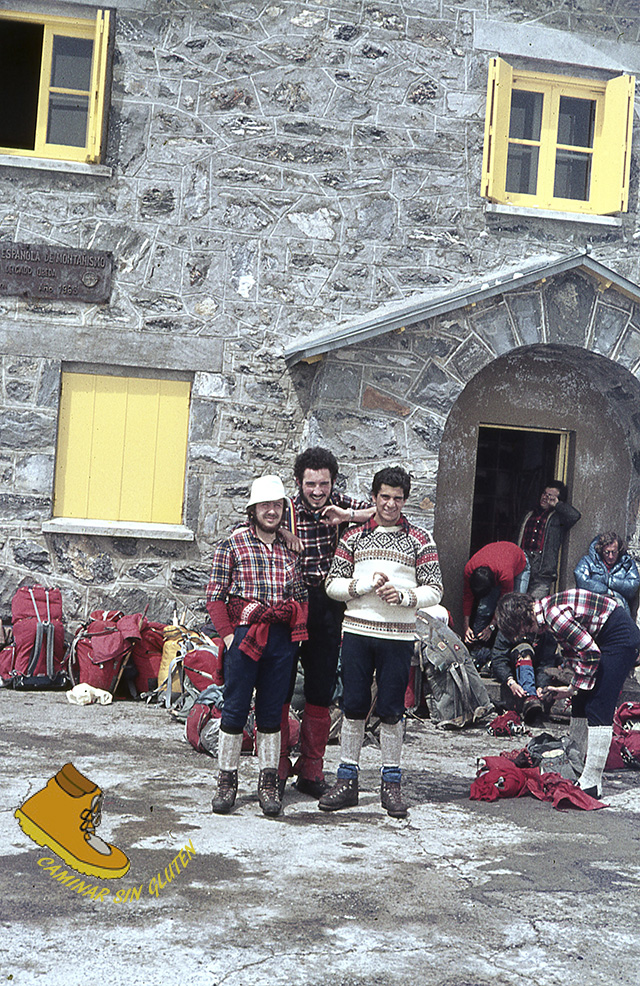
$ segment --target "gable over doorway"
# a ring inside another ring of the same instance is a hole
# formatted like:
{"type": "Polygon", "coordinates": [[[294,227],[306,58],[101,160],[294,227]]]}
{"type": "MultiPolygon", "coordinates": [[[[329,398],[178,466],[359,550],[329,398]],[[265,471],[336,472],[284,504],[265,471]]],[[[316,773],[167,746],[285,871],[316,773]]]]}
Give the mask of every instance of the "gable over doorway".
{"type": "MultiPolygon", "coordinates": [[[[582,519],[569,533],[560,570],[559,588],[571,587],[573,567],[597,532],[613,528],[626,535],[634,532],[640,491],[640,417],[636,414],[640,399],[640,384],[627,370],[610,360],[574,347],[545,345],[519,348],[493,361],[471,379],[454,404],[446,424],[440,448],[434,531],[442,564],[445,589],[444,601],[458,623],[461,614],[462,572],[472,550],[473,507],[480,429],[492,424],[500,430],[519,429],[568,434],[570,452],[565,459],[569,500],[582,512],[582,519]]],[[[533,506],[538,497],[533,495],[528,507],[533,506]]],[[[517,525],[509,539],[517,537],[517,525]]]]}

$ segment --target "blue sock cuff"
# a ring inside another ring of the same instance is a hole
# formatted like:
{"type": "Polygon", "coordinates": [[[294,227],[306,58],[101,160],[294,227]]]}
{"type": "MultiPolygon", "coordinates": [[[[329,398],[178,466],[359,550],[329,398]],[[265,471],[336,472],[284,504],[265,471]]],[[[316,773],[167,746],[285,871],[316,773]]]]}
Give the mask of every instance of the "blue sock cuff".
{"type": "Polygon", "coordinates": [[[381,768],[381,773],[382,779],[391,783],[400,783],[402,774],[400,767],[392,766],[386,766],[381,768]]]}
{"type": "Polygon", "coordinates": [[[337,778],[346,780],[357,779],[359,770],[358,766],[354,764],[349,764],[341,763],[338,768],[337,773],[337,778]]]}

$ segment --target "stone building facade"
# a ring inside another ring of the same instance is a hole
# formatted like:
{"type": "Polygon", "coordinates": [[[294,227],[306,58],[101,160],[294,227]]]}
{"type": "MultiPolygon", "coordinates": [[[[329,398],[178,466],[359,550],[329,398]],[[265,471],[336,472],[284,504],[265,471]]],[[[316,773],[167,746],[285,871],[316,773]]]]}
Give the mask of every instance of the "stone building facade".
{"type": "MultiPolygon", "coordinates": [[[[558,432],[566,437],[564,469],[584,518],[570,542],[565,571],[601,525],[634,529],[639,497],[640,225],[638,218],[639,115],[633,110],[627,210],[600,216],[497,205],[481,195],[489,63],[500,57],[522,70],[606,80],[640,70],[640,11],[635,0],[521,0],[307,0],[225,0],[127,0],[112,11],[104,156],[86,165],[0,153],[0,243],[26,243],[111,253],[114,267],[108,301],[91,302],[0,294],[0,613],[6,613],[16,585],[36,580],[62,587],[69,619],[107,605],[169,619],[175,605],[201,609],[213,543],[241,516],[251,478],[272,470],[290,481],[294,455],[308,443],[328,444],[340,456],[342,485],[365,496],[374,469],[393,461],[407,465],[415,478],[410,514],[436,532],[443,556],[448,604],[457,609],[459,572],[469,553],[479,428],[486,426],[558,432]],[[192,383],[182,523],[151,531],[132,523],[77,526],[53,516],[62,373],[76,370],[186,379],[192,383]]],[[[79,17],[94,16],[85,3],[0,0],[0,11],[79,17]]]]}

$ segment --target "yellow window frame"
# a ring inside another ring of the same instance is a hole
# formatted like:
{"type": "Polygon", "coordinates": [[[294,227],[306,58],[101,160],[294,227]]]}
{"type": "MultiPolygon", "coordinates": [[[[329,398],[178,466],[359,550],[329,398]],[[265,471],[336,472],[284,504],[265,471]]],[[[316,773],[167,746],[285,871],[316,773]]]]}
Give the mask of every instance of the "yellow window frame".
{"type": "Polygon", "coordinates": [[[628,210],[628,200],[635,77],[622,75],[608,81],[516,70],[504,59],[494,58],[490,61],[487,97],[481,195],[495,202],[557,211],[604,215],[628,210]],[[558,144],[557,139],[559,105],[561,96],[593,100],[595,104],[594,136],[592,149],[558,144]],[[557,149],[584,152],[592,157],[589,198],[585,200],[554,196],[555,165],[557,149]],[[542,93],[543,101],[540,142],[510,138],[511,97],[514,90],[542,93]],[[508,152],[511,144],[539,146],[538,179],[535,194],[508,192],[506,188],[508,152]]]}
{"type": "Polygon", "coordinates": [[[0,154],[94,163],[100,162],[102,155],[102,144],[106,91],[106,85],[111,11],[106,9],[97,9],[95,19],[50,16],[14,11],[0,11],[0,20],[28,22],[42,25],[44,29],[36,126],[35,145],[33,149],[26,149],[0,146],[0,154]],[[52,67],[53,41],[55,35],[93,40],[93,48],[90,89],[82,92],[68,89],[52,89],[50,84],[52,67]],[[47,131],[49,108],[49,99],[51,92],[74,95],[79,94],[88,96],[87,136],[85,146],[78,146],[47,143],[47,131]]]}
{"type": "Polygon", "coordinates": [[[62,376],[53,512],[53,517],[179,525],[182,521],[187,450],[189,409],[191,384],[186,380],[71,372],[65,371],[62,376]]]}

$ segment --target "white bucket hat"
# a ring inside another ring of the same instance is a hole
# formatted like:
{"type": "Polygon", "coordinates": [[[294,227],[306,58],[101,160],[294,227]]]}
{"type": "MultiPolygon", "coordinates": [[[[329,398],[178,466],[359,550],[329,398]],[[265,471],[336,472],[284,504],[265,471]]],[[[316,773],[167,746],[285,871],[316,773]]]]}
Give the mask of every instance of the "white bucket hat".
{"type": "Polygon", "coordinates": [[[254,480],[252,484],[250,496],[246,506],[249,507],[258,503],[279,500],[284,498],[286,494],[280,477],[273,475],[266,475],[254,480]]]}

